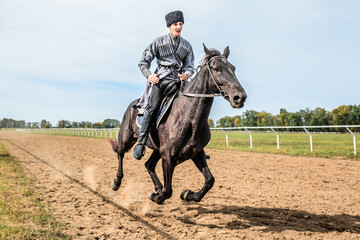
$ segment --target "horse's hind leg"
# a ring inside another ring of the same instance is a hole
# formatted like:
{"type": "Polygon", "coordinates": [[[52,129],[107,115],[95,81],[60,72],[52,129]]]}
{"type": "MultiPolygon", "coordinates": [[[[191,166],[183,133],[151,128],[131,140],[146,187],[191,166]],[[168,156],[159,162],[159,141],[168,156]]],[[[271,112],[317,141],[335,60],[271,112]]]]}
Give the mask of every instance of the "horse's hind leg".
{"type": "Polygon", "coordinates": [[[155,194],[157,193],[160,194],[163,188],[163,186],[158,178],[158,177],[155,171],[155,168],[158,162],[161,157],[159,152],[156,150],[154,150],[152,154],[148,160],[145,164],[145,166],[154,184],[155,189],[156,193],[151,193],[152,194],[148,197],[152,198],[153,194],[155,194]]]}
{"type": "Polygon", "coordinates": [[[117,153],[118,161],[118,170],[116,176],[113,181],[112,180],[111,186],[114,191],[117,191],[119,188],[121,184],[121,181],[123,177],[123,164],[124,152],[120,152],[122,153],[117,153]]]}
{"type": "Polygon", "coordinates": [[[196,166],[203,175],[205,179],[205,183],[201,190],[197,192],[193,192],[189,190],[186,190],[181,193],[181,199],[188,201],[192,201],[199,202],[212,187],[213,187],[215,180],[208,167],[204,150],[201,150],[192,160],[196,166]]]}
{"type": "Polygon", "coordinates": [[[112,181],[111,186],[114,191],[117,191],[120,187],[123,176],[123,162],[124,154],[129,151],[134,144],[135,144],[136,140],[134,137],[133,123],[135,118],[136,118],[136,114],[132,108],[131,106],[136,102],[132,102],[134,103],[131,103],[126,112],[124,115],[124,117],[120,127],[120,130],[118,136],[118,142],[115,147],[115,149],[113,145],[114,151],[118,152],[117,153],[118,163],[118,170],[116,176],[116,178],[112,181]]]}
{"type": "Polygon", "coordinates": [[[118,170],[116,176],[113,181],[112,180],[111,186],[114,191],[116,191],[120,188],[122,177],[123,179],[123,160],[125,152],[128,152],[135,143],[136,139],[131,136],[133,135],[126,133],[122,132],[120,128],[119,137],[119,144],[117,153],[118,163],[118,170]]]}

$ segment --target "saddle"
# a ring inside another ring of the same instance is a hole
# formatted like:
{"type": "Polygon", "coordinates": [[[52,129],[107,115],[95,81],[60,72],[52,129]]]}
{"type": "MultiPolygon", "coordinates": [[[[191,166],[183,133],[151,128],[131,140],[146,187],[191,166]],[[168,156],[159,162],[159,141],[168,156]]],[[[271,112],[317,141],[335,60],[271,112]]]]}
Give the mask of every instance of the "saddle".
{"type": "MultiPolygon", "coordinates": [[[[171,108],[173,100],[175,99],[179,91],[178,89],[171,97],[165,97],[162,102],[159,109],[160,109],[157,115],[156,120],[156,125],[155,123],[156,129],[157,129],[162,122],[165,121],[168,115],[168,113],[171,108]]],[[[143,119],[143,115],[142,114],[138,114],[136,121],[137,126],[140,127],[141,127],[143,119]]]]}
{"type": "MultiPolygon", "coordinates": [[[[149,139],[153,146],[157,149],[158,149],[160,144],[158,135],[157,130],[159,126],[162,122],[165,122],[169,114],[168,113],[170,112],[173,101],[176,97],[178,94],[179,90],[178,90],[170,96],[167,96],[163,99],[159,109],[160,109],[157,115],[155,124],[150,127],[149,132],[149,139]]],[[[136,123],[140,130],[142,124],[143,118],[143,114],[139,113],[136,120],[136,123]]]]}

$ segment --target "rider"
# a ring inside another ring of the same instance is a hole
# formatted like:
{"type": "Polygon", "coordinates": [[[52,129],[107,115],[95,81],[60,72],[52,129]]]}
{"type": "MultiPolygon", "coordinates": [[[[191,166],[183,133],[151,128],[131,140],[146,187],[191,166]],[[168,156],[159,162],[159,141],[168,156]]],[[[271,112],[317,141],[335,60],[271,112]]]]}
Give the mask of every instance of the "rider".
{"type": "Polygon", "coordinates": [[[144,51],[141,59],[138,65],[142,73],[148,80],[145,92],[138,104],[143,110],[144,119],[141,126],[137,144],[133,152],[134,159],[140,160],[143,156],[145,152],[145,145],[150,127],[156,117],[161,103],[164,96],[164,91],[169,84],[177,79],[185,81],[194,73],[194,56],[191,44],[186,40],[180,36],[183,27],[184,21],[183,13],[180,11],[174,11],[167,14],[165,18],[169,33],[163,36],[156,38],[144,51]],[[150,72],[151,63],[155,57],[158,65],[154,73],[150,72]]]}

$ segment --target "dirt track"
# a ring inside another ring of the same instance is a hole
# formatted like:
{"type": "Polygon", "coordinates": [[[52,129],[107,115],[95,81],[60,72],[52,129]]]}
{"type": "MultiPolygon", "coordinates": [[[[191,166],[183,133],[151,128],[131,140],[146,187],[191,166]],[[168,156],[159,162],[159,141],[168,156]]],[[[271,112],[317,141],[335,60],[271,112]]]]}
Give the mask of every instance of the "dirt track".
{"type": "MultiPolygon", "coordinates": [[[[36,179],[36,187],[45,203],[59,220],[67,224],[64,231],[75,239],[360,239],[360,162],[263,154],[259,154],[212,150],[206,150],[212,158],[209,162],[209,166],[216,180],[214,187],[200,203],[190,203],[182,201],[179,196],[184,189],[198,190],[203,185],[203,177],[190,160],[176,167],[173,183],[173,197],[166,201],[164,205],[157,205],[146,198],[148,193],[153,190],[153,185],[144,166],[145,160],[137,161],[127,154],[124,161],[124,178],[121,188],[116,193],[110,189],[110,182],[115,177],[117,166],[116,155],[106,140],[9,132],[1,131],[0,139],[13,156],[18,157],[27,174],[36,179]]],[[[157,172],[161,177],[160,164],[157,172]]]]}

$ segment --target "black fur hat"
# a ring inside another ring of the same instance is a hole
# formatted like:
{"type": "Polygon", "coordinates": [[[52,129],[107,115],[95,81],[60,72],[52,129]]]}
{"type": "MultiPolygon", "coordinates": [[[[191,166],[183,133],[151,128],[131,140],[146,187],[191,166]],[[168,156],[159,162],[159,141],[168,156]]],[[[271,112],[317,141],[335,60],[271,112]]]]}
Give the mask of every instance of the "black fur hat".
{"type": "Polygon", "coordinates": [[[168,13],[165,17],[165,18],[167,26],[168,27],[172,24],[178,22],[180,22],[184,23],[184,19],[182,11],[175,11],[168,13]]]}

